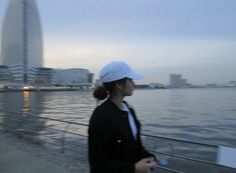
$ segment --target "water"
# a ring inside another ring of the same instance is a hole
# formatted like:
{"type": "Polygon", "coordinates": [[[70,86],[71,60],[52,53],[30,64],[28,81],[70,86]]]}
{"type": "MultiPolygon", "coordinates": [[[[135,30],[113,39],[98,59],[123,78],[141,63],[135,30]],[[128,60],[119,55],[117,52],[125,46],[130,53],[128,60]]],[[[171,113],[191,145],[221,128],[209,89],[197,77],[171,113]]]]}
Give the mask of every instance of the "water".
{"type": "Polygon", "coordinates": [[[165,136],[181,138],[181,139],[205,142],[218,145],[230,145],[236,147],[236,88],[227,89],[223,88],[213,89],[205,88],[207,89],[180,89],[158,90],[140,90],[136,91],[133,97],[127,99],[134,105],[144,126],[143,129],[148,133],[152,133],[165,136]]]}
{"type": "MultiPolygon", "coordinates": [[[[144,90],[135,90],[134,95],[125,99],[134,106],[138,117],[142,124],[142,132],[146,134],[158,135],[177,138],[189,141],[203,142],[218,145],[226,145],[236,147],[236,109],[235,105],[236,101],[236,88],[216,88],[214,89],[206,88],[200,89],[178,89],[144,90]]],[[[1,110],[0,123],[4,122],[3,129],[7,129],[12,128],[13,124],[20,131],[29,128],[32,121],[28,115],[35,117],[33,121],[37,121],[37,133],[34,133],[35,137],[47,133],[43,130],[47,127],[55,127],[63,129],[69,129],[74,132],[78,130],[78,127],[69,126],[65,126],[65,124],[53,121],[49,121],[37,118],[38,117],[45,117],[65,120],[75,122],[87,124],[93,111],[97,104],[96,100],[92,97],[92,91],[63,91],[59,92],[18,92],[0,93],[0,108],[1,110]],[[10,113],[7,111],[12,111],[17,113],[10,113]]],[[[209,154],[210,150],[202,148],[194,148],[195,153],[192,151],[194,146],[179,145],[171,143],[173,149],[175,153],[182,152],[188,153],[191,151],[191,156],[208,159],[200,154],[203,150],[208,158],[216,156],[209,154]]],[[[169,142],[151,141],[145,140],[145,145],[155,150],[156,148],[166,150],[170,144],[169,142]]],[[[83,133],[87,134],[87,129],[83,129],[83,133]]]]}
{"type": "MultiPolygon", "coordinates": [[[[228,145],[236,147],[236,88],[231,88],[211,89],[208,88],[204,89],[173,89],[151,90],[135,90],[134,95],[125,99],[134,106],[138,116],[143,125],[143,132],[145,133],[165,136],[210,143],[220,145],[228,145]]],[[[34,92],[26,93],[18,92],[0,93],[0,107],[3,112],[9,110],[17,112],[22,112],[22,114],[30,113],[31,115],[61,119],[70,121],[83,123],[87,124],[91,114],[97,103],[93,97],[91,91],[70,91],[68,92],[34,92]]]]}

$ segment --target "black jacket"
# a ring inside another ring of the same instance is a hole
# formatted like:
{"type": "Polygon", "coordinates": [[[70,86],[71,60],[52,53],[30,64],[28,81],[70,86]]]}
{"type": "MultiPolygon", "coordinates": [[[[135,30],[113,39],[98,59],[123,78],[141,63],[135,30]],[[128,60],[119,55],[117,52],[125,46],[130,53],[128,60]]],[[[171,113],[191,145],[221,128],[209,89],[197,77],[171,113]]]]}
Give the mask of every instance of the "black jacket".
{"type": "Polygon", "coordinates": [[[134,110],[131,108],[129,108],[133,116],[138,130],[137,139],[135,140],[132,134],[128,119],[128,113],[119,109],[115,104],[108,99],[103,103],[95,109],[90,120],[89,129],[88,131],[89,135],[88,144],[89,142],[89,158],[91,173],[135,173],[134,164],[141,159],[151,156],[144,148],[141,141],[140,134],[140,123],[136,118],[134,110]]]}

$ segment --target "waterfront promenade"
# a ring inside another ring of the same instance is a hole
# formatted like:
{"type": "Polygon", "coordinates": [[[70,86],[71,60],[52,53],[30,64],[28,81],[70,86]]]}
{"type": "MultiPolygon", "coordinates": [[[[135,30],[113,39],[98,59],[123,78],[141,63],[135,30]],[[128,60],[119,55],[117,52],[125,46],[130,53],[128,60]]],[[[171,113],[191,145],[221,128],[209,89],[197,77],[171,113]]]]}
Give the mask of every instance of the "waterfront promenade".
{"type": "Polygon", "coordinates": [[[72,161],[63,154],[52,151],[41,146],[36,144],[30,143],[23,139],[21,139],[9,133],[4,133],[0,131],[0,173],[58,173],[73,173],[78,172],[82,173],[89,172],[88,166],[86,161],[81,161],[79,160],[75,162],[74,160],[72,161]]]}

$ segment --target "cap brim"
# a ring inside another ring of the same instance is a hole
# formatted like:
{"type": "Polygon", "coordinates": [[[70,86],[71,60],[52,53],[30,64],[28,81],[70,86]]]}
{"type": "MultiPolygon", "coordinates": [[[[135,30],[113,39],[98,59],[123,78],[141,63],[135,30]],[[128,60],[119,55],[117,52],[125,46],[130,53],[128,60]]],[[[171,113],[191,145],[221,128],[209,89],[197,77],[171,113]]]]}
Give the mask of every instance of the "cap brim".
{"type": "Polygon", "coordinates": [[[134,79],[135,80],[139,80],[144,78],[144,75],[140,73],[132,72],[128,75],[127,74],[127,78],[134,79]]]}

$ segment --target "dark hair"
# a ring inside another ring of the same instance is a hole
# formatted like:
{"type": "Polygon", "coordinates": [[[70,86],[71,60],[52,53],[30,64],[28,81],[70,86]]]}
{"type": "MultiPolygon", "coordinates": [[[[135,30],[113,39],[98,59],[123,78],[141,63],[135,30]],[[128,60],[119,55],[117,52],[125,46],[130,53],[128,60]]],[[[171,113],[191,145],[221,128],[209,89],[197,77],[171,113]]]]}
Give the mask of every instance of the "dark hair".
{"type": "Polygon", "coordinates": [[[98,87],[94,90],[93,95],[96,99],[101,100],[105,100],[103,99],[107,98],[108,94],[108,91],[104,88],[106,87],[100,86],[98,87]]]}
{"type": "Polygon", "coordinates": [[[108,95],[112,95],[114,92],[115,85],[118,83],[119,84],[125,84],[125,83],[127,79],[128,78],[124,78],[114,81],[106,83],[103,83],[103,86],[100,86],[95,89],[93,93],[94,97],[99,100],[103,100],[107,98],[108,95]]]}

